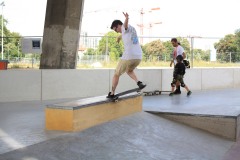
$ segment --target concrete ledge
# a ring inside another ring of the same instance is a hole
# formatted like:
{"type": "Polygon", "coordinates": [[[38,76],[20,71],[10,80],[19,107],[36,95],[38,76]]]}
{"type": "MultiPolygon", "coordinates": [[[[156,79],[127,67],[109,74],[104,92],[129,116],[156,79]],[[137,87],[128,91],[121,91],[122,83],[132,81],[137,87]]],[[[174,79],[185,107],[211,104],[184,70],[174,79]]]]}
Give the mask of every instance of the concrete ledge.
{"type": "Polygon", "coordinates": [[[115,119],[131,114],[142,111],[142,96],[135,94],[130,94],[120,98],[118,102],[111,102],[103,96],[97,97],[88,98],[70,102],[58,104],[48,105],[45,110],[46,118],[46,129],[49,130],[73,131],[78,131],[83,130],[102,123],[115,119]]]}
{"type": "Polygon", "coordinates": [[[210,115],[193,114],[177,113],[157,112],[150,112],[148,113],[153,113],[161,116],[162,117],[189,125],[189,126],[201,129],[216,135],[235,141],[239,139],[240,134],[239,125],[239,120],[240,116],[230,116],[210,115]]]}

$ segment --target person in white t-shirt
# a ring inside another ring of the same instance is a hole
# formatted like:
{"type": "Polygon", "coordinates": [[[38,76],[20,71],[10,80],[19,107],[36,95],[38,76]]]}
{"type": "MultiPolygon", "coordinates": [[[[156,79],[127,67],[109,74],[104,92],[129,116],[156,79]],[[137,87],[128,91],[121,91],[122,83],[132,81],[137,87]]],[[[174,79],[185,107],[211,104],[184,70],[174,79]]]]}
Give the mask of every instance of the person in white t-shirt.
{"type": "Polygon", "coordinates": [[[115,93],[116,88],[118,84],[120,76],[125,72],[136,82],[140,89],[142,89],[147,86],[140,81],[139,81],[135,73],[134,74],[134,69],[140,64],[142,57],[142,51],[138,38],[137,33],[134,27],[128,24],[129,17],[128,13],[124,13],[125,19],[124,24],[119,20],[115,20],[112,22],[111,29],[118,33],[121,33],[121,36],[117,38],[117,42],[119,42],[121,38],[122,39],[124,46],[124,51],[120,60],[116,68],[115,73],[112,79],[112,89],[109,93],[107,97],[108,98],[113,98],[115,93]]]}
{"type": "MultiPolygon", "coordinates": [[[[186,53],[185,55],[184,50],[183,48],[178,41],[177,38],[173,38],[172,37],[171,42],[173,46],[174,48],[175,46],[173,53],[173,58],[170,64],[170,66],[171,68],[173,63],[174,63],[174,67],[175,66],[177,62],[176,58],[179,54],[180,55],[183,57],[184,60],[186,57],[186,53]]],[[[177,94],[181,94],[180,86],[177,86],[175,91],[172,93],[177,94]]]]}

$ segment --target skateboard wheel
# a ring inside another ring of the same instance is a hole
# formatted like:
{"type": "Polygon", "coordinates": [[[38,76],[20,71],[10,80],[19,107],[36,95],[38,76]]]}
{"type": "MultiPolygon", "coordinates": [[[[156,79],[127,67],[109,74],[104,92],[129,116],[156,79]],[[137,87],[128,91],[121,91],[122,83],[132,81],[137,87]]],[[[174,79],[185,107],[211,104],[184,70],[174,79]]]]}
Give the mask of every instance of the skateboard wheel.
{"type": "Polygon", "coordinates": [[[150,96],[151,96],[154,94],[152,93],[147,94],[150,96]]]}
{"type": "Polygon", "coordinates": [[[159,95],[160,93],[161,92],[157,91],[156,90],[155,95],[159,95]]]}
{"type": "Polygon", "coordinates": [[[115,100],[114,101],[114,102],[118,102],[118,99],[117,99],[115,100]]]}

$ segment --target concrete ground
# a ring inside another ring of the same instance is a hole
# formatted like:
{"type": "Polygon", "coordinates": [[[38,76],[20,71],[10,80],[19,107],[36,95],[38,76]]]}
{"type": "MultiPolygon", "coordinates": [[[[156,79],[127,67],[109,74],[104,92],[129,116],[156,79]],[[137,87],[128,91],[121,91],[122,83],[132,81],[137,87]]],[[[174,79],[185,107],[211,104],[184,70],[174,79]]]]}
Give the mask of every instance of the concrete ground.
{"type": "MultiPolygon", "coordinates": [[[[13,102],[0,103],[0,160],[80,160],[99,159],[104,160],[115,159],[133,160],[131,159],[150,160],[240,160],[240,142],[234,142],[182,124],[167,120],[156,115],[145,112],[138,113],[90,128],[81,132],[76,132],[72,133],[56,131],[45,131],[45,119],[44,110],[46,105],[55,103],[64,102],[70,100],[53,100],[49,101],[13,102]]],[[[148,97],[144,97],[143,102],[143,109],[152,111],[163,110],[177,112],[197,113],[202,112],[212,114],[228,114],[226,115],[238,114],[240,110],[240,102],[238,89],[230,89],[228,90],[223,90],[195,92],[188,99],[185,94],[172,97],[164,95],[148,97]]]]}

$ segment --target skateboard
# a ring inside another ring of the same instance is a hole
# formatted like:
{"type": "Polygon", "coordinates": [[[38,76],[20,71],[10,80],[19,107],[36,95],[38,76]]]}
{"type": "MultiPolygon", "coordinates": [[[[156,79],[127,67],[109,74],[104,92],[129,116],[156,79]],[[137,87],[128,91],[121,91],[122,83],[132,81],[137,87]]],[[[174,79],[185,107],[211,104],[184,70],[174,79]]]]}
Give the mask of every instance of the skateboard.
{"type": "Polygon", "coordinates": [[[140,96],[141,92],[142,89],[138,88],[133,88],[135,89],[126,90],[128,91],[121,92],[117,94],[112,98],[107,98],[109,99],[113,102],[118,102],[119,97],[130,93],[137,92],[140,96]]]}
{"type": "Polygon", "coordinates": [[[169,93],[172,91],[164,91],[157,90],[153,91],[143,92],[143,95],[146,96],[160,95],[163,93],[169,93]]]}

